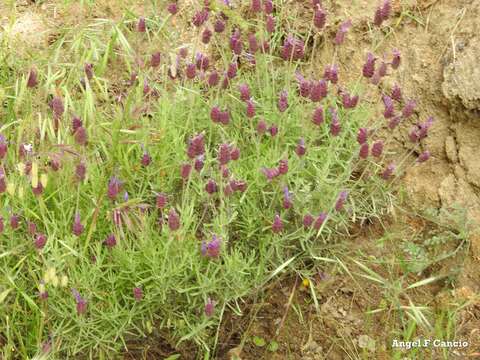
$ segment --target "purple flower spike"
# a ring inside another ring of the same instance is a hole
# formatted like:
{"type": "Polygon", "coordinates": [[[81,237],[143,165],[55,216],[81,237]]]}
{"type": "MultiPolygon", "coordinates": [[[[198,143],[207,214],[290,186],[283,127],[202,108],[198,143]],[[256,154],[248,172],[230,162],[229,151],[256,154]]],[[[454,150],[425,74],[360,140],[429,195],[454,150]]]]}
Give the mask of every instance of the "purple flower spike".
{"type": "Polygon", "coordinates": [[[4,136],[0,134],[0,159],[4,159],[6,156],[8,149],[8,145],[6,140],[4,136]]]}
{"type": "Polygon", "coordinates": [[[431,154],[430,153],[428,150],[426,150],[418,156],[417,161],[418,163],[422,163],[428,160],[429,159],[431,154]]]}
{"type": "Polygon", "coordinates": [[[316,108],[313,114],[312,121],[315,125],[320,126],[324,121],[324,111],[322,107],[317,107],[319,108],[316,108]]]}
{"type": "Polygon", "coordinates": [[[18,215],[14,214],[10,217],[10,227],[14,230],[18,229],[20,225],[20,217],[18,215]]]}
{"type": "Polygon", "coordinates": [[[251,96],[249,86],[246,84],[240,84],[239,86],[240,98],[243,102],[244,101],[250,100],[251,96]]]}
{"type": "Polygon", "coordinates": [[[199,172],[203,169],[204,165],[205,156],[203,155],[201,155],[196,158],[195,157],[194,166],[195,171],[199,172]]]}
{"type": "Polygon", "coordinates": [[[75,175],[78,180],[80,181],[84,181],[86,177],[86,166],[84,162],[80,162],[80,163],[76,165],[75,171],[75,175]]]}
{"type": "Polygon", "coordinates": [[[210,298],[208,298],[206,303],[205,304],[204,308],[204,312],[207,317],[211,317],[214,315],[216,302],[214,301],[210,298]]]}
{"type": "Polygon", "coordinates": [[[87,132],[85,128],[83,126],[79,126],[75,132],[74,137],[76,143],[81,146],[85,146],[87,144],[88,138],[87,132]]]}
{"type": "Polygon", "coordinates": [[[259,0],[251,0],[251,9],[254,13],[258,13],[261,12],[261,1],[259,0]]]}
{"type": "Polygon", "coordinates": [[[384,21],[382,13],[382,9],[381,7],[377,7],[374,14],[374,18],[373,21],[376,26],[381,26],[381,25],[383,22],[384,21]]]}
{"type": "Polygon", "coordinates": [[[364,159],[368,158],[369,152],[369,144],[365,142],[360,146],[359,155],[360,158],[364,159]]]}
{"type": "Polygon", "coordinates": [[[134,299],[138,302],[142,300],[143,298],[143,292],[141,288],[139,287],[134,287],[133,289],[133,293],[134,299]]]}
{"type": "Polygon", "coordinates": [[[287,186],[285,186],[283,190],[284,190],[284,195],[283,204],[282,204],[284,209],[290,209],[293,205],[291,194],[289,191],[287,186]]]}
{"type": "Polygon", "coordinates": [[[202,33],[202,41],[204,44],[208,44],[210,41],[213,34],[213,33],[210,29],[206,28],[202,33]]]}
{"type": "Polygon", "coordinates": [[[87,78],[87,79],[91,80],[93,77],[93,64],[90,63],[86,63],[84,66],[84,72],[87,78]]]}
{"type": "Polygon", "coordinates": [[[169,212],[168,217],[168,224],[169,228],[171,231],[175,231],[179,229],[180,225],[180,218],[178,214],[174,208],[172,207],[169,212]]]}
{"type": "Polygon", "coordinates": [[[289,168],[288,167],[288,159],[282,159],[279,161],[278,170],[279,174],[285,175],[286,174],[287,174],[289,168]]]}
{"type": "Polygon", "coordinates": [[[401,61],[401,54],[399,50],[398,49],[394,49],[393,52],[393,58],[391,64],[391,65],[393,69],[397,69],[400,65],[401,61]]]}
{"type": "Polygon", "coordinates": [[[252,118],[255,116],[256,112],[255,105],[253,101],[251,100],[247,100],[246,103],[247,104],[246,111],[246,115],[248,118],[252,118]]]}
{"type": "Polygon", "coordinates": [[[396,166],[392,163],[390,164],[389,164],[381,175],[381,177],[385,180],[389,180],[393,174],[396,168],[396,166]]]}
{"type": "Polygon", "coordinates": [[[310,100],[314,102],[318,102],[320,101],[327,96],[328,90],[328,86],[327,82],[323,79],[319,80],[321,81],[313,82],[312,84],[310,94],[310,100]]]}
{"type": "Polygon", "coordinates": [[[279,215],[277,213],[274,218],[274,220],[272,224],[272,232],[275,233],[280,233],[283,229],[283,224],[281,219],[279,215]]]}
{"type": "Polygon", "coordinates": [[[220,165],[226,165],[230,160],[231,152],[230,145],[224,143],[220,145],[218,153],[218,160],[220,165]]]}
{"type": "Polygon", "coordinates": [[[161,59],[161,54],[160,52],[156,52],[151,55],[150,66],[154,68],[156,68],[160,65],[161,59]]]}
{"type": "Polygon", "coordinates": [[[282,90],[280,93],[278,103],[278,108],[280,112],[284,112],[287,110],[288,106],[288,93],[286,90],[282,90]]]}
{"type": "Polygon", "coordinates": [[[336,84],[338,81],[338,65],[334,64],[326,67],[324,73],[324,79],[331,82],[331,83],[336,84]]]}
{"type": "Polygon", "coordinates": [[[313,216],[309,214],[305,214],[303,218],[303,224],[304,228],[308,228],[313,225],[314,220],[313,216]]]}
{"type": "Polygon", "coordinates": [[[181,165],[181,167],[180,171],[182,179],[186,180],[187,179],[189,178],[192,168],[191,164],[185,163],[181,165]]]}
{"type": "Polygon", "coordinates": [[[295,150],[296,154],[300,157],[304,156],[306,152],[306,148],[304,139],[302,137],[298,142],[295,150]]]}
{"type": "Polygon", "coordinates": [[[307,98],[310,97],[311,90],[313,85],[311,81],[305,79],[300,73],[296,73],[297,81],[298,81],[299,91],[300,96],[307,98]]]}
{"type": "Polygon", "coordinates": [[[218,258],[220,254],[221,246],[221,238],[216,236],[214,234],[211,241],[207,243],[203,240],[201,248],[202,255],[211,258],[218,258]]]}
{"type": "Polygon", "coordinates": [[[238,68],[237,63],[230,63],[227,70],[227,75],[228,79],[232,79],[236,77],[238,68]]]}
{"type": "Polygon", "coordinates": [[[217,19],[214,25],[214,31],[218,33],[222,33],[225,29],[225,22],[223,20],[219,19],[217,19]]]}
{"type": "Polygon", "coordinates": [[[63,101],[60,97],[56,96],[51,100],[50,104],[50,108],[51,108],[55,119],[58,120],[63,114],[65,110],[64,106],[63,101]]]}
{"type": "Polygon", "coordinates": [[[270,133],[271,137],[275,137],[278,133],[279,130],[277,125],[276,124],[272,124],[268,129],[269,133],[270,133]]]}
{"type": "Polygon", "coordinates": [[[369,52],[367,55],[367,59],[364,65],[363,64],[363,68],[362,72],[364,77],[368,78],[372,78],[375,72],[375,63],[377,59],[376,58],[373,54],[369,52]]]}
{"type": "Polygon", "coordinates": [[[5,177],[2,172],[3,170],[0,169],[0,194],[4,193],[6,191],[7,187],[6,180],[5,182],[5,177]]]}
{"type": "Polygon", "coordinates": [[[47,238],[45,234],[37,234],[34,243],[34,245],[37,250],[39,250],[43,249],[46,244],[47,240],[47,238]]]}
{"type": "Polygon", "coordinates": [[[213,106],[210,112],[210,116],[213,122],[217,123],[220,122],[221,115],[221,111],[219,107],[217,106],[213,106]]]}
{"type": "Polygon", "coordinates": [[[272,0],[264,0],[264,10],[265,14],[272,14],[273,12],[273,8],[274,8],[272,0]]]}
{"type": "Polygon", "coordinates": [[[122,189],[122,182],[115,176],[111,178],[108,185],[108,196],[111,200],[115,200],[115,199],[122,189]]]}
{"type": "Polygon", "coordinates": [[[146,21],[144,17],[140,17],[137,24],[137,31],[142,33],[146,32],[146,21]]]}
{"type": "Polygon", "coordinates": [[[336,202],[335,206],[335,210],[337,211],[341,211],[343,208],[345,203],[348,196],[348,192],[346,191],[341,191],[339,195],[336,202]]]}
{"type": "Polygon", "coordinates": [[[399,102],[402,100],[402,93],[401,89],[398,84],[395,84],[393,88],[392,89],[391,98],[399,102]]]}
{"type": "Polygon", "coordinates": [[[387,20],[390,15],[391,11],[391,5],[390,0],[384,0],[382,8],[381,7],[382,16],[384,20],[387,20]]]}
{"type": "Polygon", "coordinates": [[[197,27],[199,27],[203,25],[208,19],[209,14],[208,9],[205,8],[201,10],[196,12],[193,17],[192,20],[192,24],[197,27]]]}
{"type": "Polygon", "coordinates": [[[218,190],[217,184],[216,183],[213,179],[209,179],[205,187],[206,192],[211,195],[212,194],[217,192],[218,190]]]}
{"type": "Polygon", "coordinates": [[[384,145],[383,141],[379,140],[380,141],[376,141],[372,146],[372,148],[371,150],[372,156],[377,157],[377,158],[381,156],[383,152],[384,145]]]}
{"type": "Polygon", "coordinates": [[[340,124],[336,110],[332,107],[330,107],[329,110],[331,114],[332,118],[332,121],[330,125],[330,132],[332,135],[333,136],[337,136],[340,134],[341,128],[341,124],[340,124]]]}
{"type": "Polygon", "coordinates": [[[304,42],[300,39],[294,37],[290,33],[285,40],[281,49],[281,56],[284,60],[289,61],[290,59],[294,61],[301,59],[304,55],[304,50],[305,46],[304,42]]]}
{"type": "Polygon", "coordinates": [[[339,29],[336,34],[334,41],[334,42],[337,46],[342,44],[344,42],[346,34],[351,27],[352,25],[352,21],[349,19],[348,19],[341,24],[339,29]]]}
{"type": "Polygon", "coordinates": [[[262,171],[263,173],[266,177],[268,181],[271,181],[280,174],[278,169],[276,168],[262,168],[262,171]]]}
{"type": "Polygon", "coordinates": [[[28,88],[32,88],[36,87],[38,83],[37,76],[37,72],[35,68],[32,68],[29,73],[27,81],[27,86],[28,88]]]}
{"type": "Polygon", "coordinates": [[[186,77],[189,79],[194,79],[196,76],[196,64],[190,63],[188,63],[186,69],[186,77]]]}
{"type": "Polygon", "coordinates": [[[324,28],[326,23],[326,18],[327,14],[325,10],[320,6],[316,6],[315,8],[314,15],[314,24],[316,28],[320,30],[324,28]]]}
{"type": "Polygon", "coordinates": [[[319,215],[316,219],[314,225],[314,229],[318,231],[321,227],[325,221],[327,217],[327,214],[324,212],[323,212],[319,214],[319,215]]]}
{"type": "Polygon", "coordinates": [[[276,22],[275,18],[271,15],[267,15],[266,20],[266,31],[271,34],[272,33],[275,31],[276,22]]]}
{"type": "Polygon", "coordinates": [[[390,119],[388,126],[391,130],[395,129],[400,123],[402,119],[403,118],[399,115],[397,115],[390,119]]]}
{"type": "Polygon", "coordinates": [[[83,124],[81,120],[78,116],[74,116],[72,119],[72,134],[74,134],[79,128],[83,126],[83,124]]]}
{"type": "Polygon", "coordinates": [[[208,82],[207,80],[209,86],[212,87],[216,86],[219,84],[220,78],[218,72],[215,70],[214,70],[209,74],[208,78],[208,82]]]}
{"type": "Polygon", "coordinates": [[[412,99],[410,100],[408,100],[408,101],[402,110],[402,115],[405,119],[413,115],[415,109],[417,105],[416,101],[412,99]]]}
{"type": "Polygon", "coordinates": [[[178,7],[176,2],[174,2],[170,3],[167,7],[167,11],[172,15],[173,15],[177,14],[178,10],[178,7]]]}
{"type": "Polygon", "coordinates": [[[267,128],[267,126],[266,122],[262,119],[257,123],[257,128],[256,128],[258,135],[262,135],[266,132],[267,128]]]}
{"type": "Polygon", "coordinates": [[[112,248],[117,245],[117,241],[115,236],[114,234],[110,234],[104,241],[103,244],[109,248],[112,248]]]}
{"type": "Polygon", "coordinates": [[[235,147],[231,150],[230,155],[231,160],[235,161],[239,159],[240,155],[240,149],[237,147],[235,147]]]}
{"type": "Polygon", "coordinates": [[[390,119],[390,118],[394,117],[395,113],[394,104],[392,98],[391,99],[388,95],[384,95],[382,98],[385,108],[384,112],[383,114],[386,119],[390,119]]]}
{"type": "Polygon", "coordinates": [[[72,233],[76,236],[78,237],[79,236],[83,233],[84,229],[84,225],[81,224],[81,221],[80,214],[77,212],[74,217],[74,221],[72,227],[72,233]]]}
{"type": "Polygon", "coordinates": [[[148,152],[144,152],[142,156],[141,161],[142,166],[146,167],[150,165],[152,160],[152,159],[149,153],[148,152]]]}
{"type": "Polygon", "coordinates": [[[382,77],[386,76],[388,68],[388,67],[387,63],[383,62],[382,62],[378,70],[378,76],[381,77],[382,77]]]}
{"type": "Polygon", "coordinates": [[[252,33],[248,35],[249,50],[251,54],[255,54],[258,51],[259,47],[257,39],[254,33],[252,33]]]}
{"type": "Polygon", "coordinates": [[[348,93],[344,91],[343,93],[342,91],[342,103],[345,109],[355,108],[356,107],[358,103],[359,97],[358,95],[354,96],[352,96],[348,93]]]}
{"type": "Polygon", "coordinates": [[[433,125],[434,119],[433,117],[429,117],[425,122],[419,125],[418,136],[419,134],[419,139],[423,139],[428,136],[428,132],[431,126],[433,125]]]}
{"type": "Polygon", "coordinates": [[[82,315],[86,313],[87,307],[87,302],[80,294],[76,289],[72,288],[72,295],[74,296],[76,303],[77,314],[80,315],[82,315]]]}
{"type": "Polygon", "coordinates": [[[156,204],[157,208],[161,210],[165,208],[168,202],[168,198],[166,194],[164,193],[158,193],[156,199],[156,204]]]}
{"type": "Polygon", "coordinates": [[[220,123],[222,123],[224,125],[228,125],[230,121],[230,115],[229,111],[225,110],[220,113],[220,119],[219,117],[220,123]]]}

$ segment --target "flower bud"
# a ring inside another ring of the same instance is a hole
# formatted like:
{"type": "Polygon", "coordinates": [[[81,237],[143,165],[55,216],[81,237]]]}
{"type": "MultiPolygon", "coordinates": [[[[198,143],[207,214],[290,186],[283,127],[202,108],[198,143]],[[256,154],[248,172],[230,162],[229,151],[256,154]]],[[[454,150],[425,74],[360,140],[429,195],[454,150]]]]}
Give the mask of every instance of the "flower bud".
{"type": "Polygon", "coordinates": [[[316,108],[313,114],[312,121],[315,125],[319,126],[320,125],[324,122],[324,112],[322,107],[317,107],[319,108],[316,108]]]}
{"type": "Polygon", "coordinates": [[[78,237],[79,236],[83,233],[84,229],[84,225],[81,224],[80,214],[78,213],[76,213],[74,217],[74,221],[72,227],[72,233],[76,236],[78,237]]]}
{"type": "Polygon", "coordinates": [[[283,224],[281,219],[279,215],[277,213],[274,218],[274,220],[272,224],[272,232],[275,233],[280,233],[283,229],[283,224]]]}
{"type": "Polygon", "coordinates": [[[216,304],[212,299],[208,298],[206,303],[204,307],[204,312],[207,317],[212,317],[214,314],[215,310],[215,306],[216,304]]]}
{"type": "Polygon", "coordinates": [[[318,6],[316,6],[314,12],[314,26],[318,29],[320,30],[323,29],[326,23],[326,17],[327,13],[326,12],[322,7],[318,6]]]}
{"type": "Polygon", "coordinates": [[[253,101],[251,100],[247,100],[246,103],[247,104],[246,111],[246,115],[248,118],[252,118],[254,117],[256,112],[255,107],[255,105],[253,101]]]}
{"type": "Polygon", "coordinates": [[[266,20],[266,31],[269,33],[273,33],[275,30],[276,23],[275,18],[271,15],[267,15],[266,20]]]}
{"type": "Polygon", "coordinates": [[[283,174],[281,175],[287,174],[289,168],[288,167],[288,159],[282,159],[279,161],[278,170],[279,174],[283,174]]]}
{"type": "Polygon", "coordinates": [[[335,206],[335,210],[337,211],[341,211],[343,208],[346,200],[348,196],[348,192],[346,191],[341,191],[337,199],[335,206]]]}
{"type": "Polygon", "coordinates": [[[365,142],[360,146],[359,155],[360,158],[365,159],[368,157],[369,153],[369,146],[367,142],[365,142]]]}
{"type": "Polygon", "coordinates": [[[218,85],[218,84],[220,80],[218,72],[215,70],[213,70],[210,74],[207,81],[209,86],[212,87],[218,85]]]}
{"type": "Polygon", "coordinates": [[[32,88],[36,87],[38,83],[37,76],[37,72],[35,68],[32,68],[29,73],[27,81],[27,86],[28,88],[32,88]]]}
{"type": "Polygon", "coordinates": [[[422,163],[426,161],[430,158],[430,152],[427,150],[425,151],[418,156],[417,161],[418,163],[422,163]]]}
{"type": "Polygon", "coordinates": [[[133,294],[134,298],[137,302],[142,300],[143,296],[143,292],[141,288],[139,287],[134,287],[133,290],[133,294]]]}
{"type": "Polygon", "coordinates": [[[349,29],[351,28],[352,24],[351,20],[349,19],[341,23],[340,27],[336,34],[334,41],[334,42],[337,46],[342,44],[344,42],[345,36],[349,29]]]}
{"type": "Polygon", "coordinates": [[[137,24],[137,31],[142,33],[146,32],[146,22],[144,17],[140,17],[137,24]]]}
{"type": "Polygon", "coordinates": [[[43,249],[46,244],[47,240],[47,238],[45,234],[37,234],[34,243],[34,245],[37,250],[39,250],[43,249]]]}
{"type": "Polygon", "coordinates": [[[304,139],[302,137],[298,142],[295,150],[296,154],[300,157],[304,156],[306,152],[306,148],[304,139]]]}
{"type": "Polygon", "coordinates": [[[381,177],[385,180],[386,180],[390,179],[394,172],[396,167],[392,162],[391,164],[389,164],[381,175],[381,177]]]}
{"type": "Polygon", "coordinates": [[[107,190],[108,196],[111,200],[115,200],[115,199],[122,189],[122,183],[116,176],[110,178],[108,186],[108,192],[107,190]]]}
{"type": "Polygon", "coordinates": [[[169,212],[168,217],[168,225],[170,230],[173,231],[178,230],[180,226],[180,220],[179,216],[173,207],[172,207],[169,212]]]}
{"type": "Polygon", "coordinates": [[[367,55],[367,59],[364,65],[363,66],[363,71],[362,69],[363,75],[364,77],[368,78],[372,78],[375,72],[375,63],[377,59],[376,58],[373,54],[369,52],[367,55]]]}
{"type": "Polygon", "coordinates": [[[174,2],[170,3],[167,7],[167,11],[172,15],[173,15],[177,14],[178,10],[178,7],[176,2],[174,2]]]}
{"type": "Polygon", "coordinates": [[[314,220],[313,216],[309,214],[305,214],[303,218],[303,224],[304,228],[308,228],[313,225],[314,220]]]}
{"type": "Polygon", "coordinates": [[[397,69],[400,65],[401,61],[401,54],[399,50],[398,49],[394,49],[393,52],[393,58],[391,64],[391,65],[393,69],[397,69]]]}
{"type": "Polygon", "coordinates": [[[280,93],[278,103],[278,108],[280,112],[284,112],[287,110],[288,106],[288,93],[286,90],[282,90],[280,93]]]}
{"type": "Polygon", "coordinates": [[[372,156],[377,157],[377,158],[381,156],[383,152],[383,148],[384,146],[383,141],[379,140],[372,145],[372,149],[371,150],[372,156]]]}
{"type": "Polygon", "coordinates": [[[217,19],[214,25],[214,31],[218,33],[222,33],[225,29],[225,22],[223,20],[219,19],[217,19]]]}
{"type": "Polygon", "coordinates": [[[314,229],[318,231],[321,227],[325,221],[327,217],[327,214],[323,212],[319,214],[319,215],[315,220],[314,225],[314,229]]]}

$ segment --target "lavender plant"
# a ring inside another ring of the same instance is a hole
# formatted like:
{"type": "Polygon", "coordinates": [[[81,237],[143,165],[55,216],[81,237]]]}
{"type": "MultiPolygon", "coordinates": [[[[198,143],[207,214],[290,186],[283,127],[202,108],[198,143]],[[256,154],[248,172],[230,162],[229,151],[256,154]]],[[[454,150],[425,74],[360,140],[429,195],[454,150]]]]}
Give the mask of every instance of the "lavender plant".
{"type": "MultiPolygon", "coordinates": [[[[325,65],[322,73],[309,71],[307,41],[283,23],[281,2],[255,0],[237,10],[227,2],[203,2],[191,12],[180,2],[167,3],[161,14],[138,14],[117,22],[105,21],[83,30],[66,32],[63,42],[52,46],[55,54],[49,66],[6,58],[16,75],[0,84],[9,92],[9,109],[0,126],[0,233],[1,265],[0,294],[5,294],[0,317],[0,337],[25,358],[45,349],[65,359],[86,352],[93,356],[121,349],[128,337],[148,335],[153,326],[170,331],[175,340],[196,342],[201,352],[214,353],[214,335],[226,304],[250,293],[292,257],[309,257],[318,245],[340,240],[355,222],[374,217],[391,200],[390,182],[404,170],[407,160],[388,151],[388,139],[381,130],[398,131],[397,125],[415,116],[416,101],[405,99],[399,84],[382,97],[385,113],[376,115],[357,87],[342,82],[342,72],[337,63],[325,65]],[[192,33],[198,41],[190,47],[161,29],[183,12],[188,13],[192,33]],[[53,267],[65,274],[64,287],[45,282],[45,269],[53,267]]],[[[392,61],[379,64],[377,55],[370,52],[358,74],[365,87],[374,85],[401,65],[401,52],[394,50],[392,61]]],[[[311,31],[318,33],[331,26],[329,16],[319,2],[313,2],[311,31]]],[[[434,120],[429,119],[412,127],[409,137],[418,150],[434,120]]],[[[330,41],[341,48],[354,24],[345,18],[330,41]]],[[[386,0],[373,18],[377,26],[388,20],[391,10],[386,0]]],[[[414,167],[429,159],[430,153],[423,148],[414,167]]]]}

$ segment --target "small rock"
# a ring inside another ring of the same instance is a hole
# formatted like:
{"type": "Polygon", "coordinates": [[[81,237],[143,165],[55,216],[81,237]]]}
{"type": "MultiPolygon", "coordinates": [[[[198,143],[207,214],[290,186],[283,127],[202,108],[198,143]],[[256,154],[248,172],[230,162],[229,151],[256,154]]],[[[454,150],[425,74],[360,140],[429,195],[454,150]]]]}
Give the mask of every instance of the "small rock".
{"type": "Polygon", "coordinates": [[[445,150],[447,157],[452,163],[456,163],[458,160],[457,150],[456,145],[455,139],[451,136],[447,136],[445,140],[445,150]]]}

